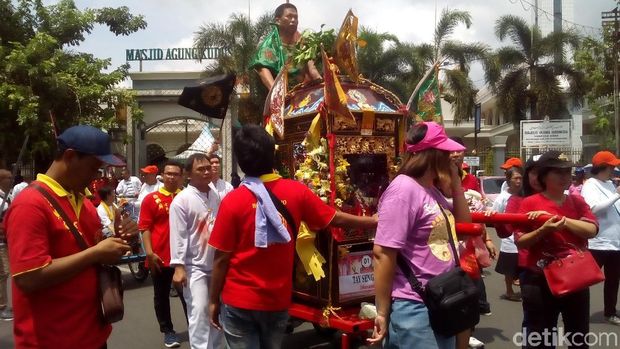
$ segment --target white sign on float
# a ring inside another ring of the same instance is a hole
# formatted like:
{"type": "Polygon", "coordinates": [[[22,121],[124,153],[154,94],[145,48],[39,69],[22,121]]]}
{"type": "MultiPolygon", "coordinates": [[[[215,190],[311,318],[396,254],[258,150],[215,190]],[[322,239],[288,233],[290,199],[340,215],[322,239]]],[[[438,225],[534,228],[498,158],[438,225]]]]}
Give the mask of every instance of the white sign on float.
{"type": "Polygon", "coordinates": [[[571,120],[539,120],[535,121],[529,120],[521,121],[521,148],[533,148],[550,146],[569,147],[572,145],[571,138],[571,133],[572,127],[571,120]]]}

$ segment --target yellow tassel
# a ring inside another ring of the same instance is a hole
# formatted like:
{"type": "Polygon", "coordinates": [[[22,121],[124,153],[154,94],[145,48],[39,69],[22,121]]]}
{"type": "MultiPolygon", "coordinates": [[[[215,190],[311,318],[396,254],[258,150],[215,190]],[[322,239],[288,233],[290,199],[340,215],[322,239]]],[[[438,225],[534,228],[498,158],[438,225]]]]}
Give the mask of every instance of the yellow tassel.
{"type": "Polygon", "coordinates": [[[305,222],[301,222],[296,243],[296,250],[301,262],[307,274],[308,275],[312,275],[316,282],[325,277],[325,274],[322,265],[327,262],[316,248],[314,242],[316,234],[309,229],[305,222]]]}

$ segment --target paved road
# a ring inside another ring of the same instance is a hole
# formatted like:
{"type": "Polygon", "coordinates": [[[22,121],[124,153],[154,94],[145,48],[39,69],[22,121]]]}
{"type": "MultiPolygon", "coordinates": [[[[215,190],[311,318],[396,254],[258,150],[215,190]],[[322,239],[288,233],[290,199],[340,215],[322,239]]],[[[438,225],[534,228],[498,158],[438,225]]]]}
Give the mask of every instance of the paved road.
{"type": "MultiPolygon", "coordinates": [[[[124,320],[114,326],[114,330],[108,344],[110,349],[137,349],[164,348],[162,335],[158,331],[152,303],[152,287],[149,281],[139,284],[133,280],[130,274],[124,273],[127,289],[125,293],[126,312],[124,320]]],[[[515,347],[512,341],[514,334],[519,331],[522,318],[521,303],[500,300],[499,296],[503,293],[503,278],[489,268],[485,280],[489,300],[492,306],[492,316],[483,316],[479,325],[476,330],[475,336],[486,343],[486,349],[501,349],[515,347]]],[[[327,337],[316,334],[311,325],[307,323],[296,328],[295,332],[286,338],[282,347],[299,349],[308,348],[339,348],[339,342],[338,335],[327,337]]],[[[620,339],[620,327],[610,325],[604,322],[602,311],[602,285],[597,285],[591,288],[591,332],[611,332],[617,334],[620,339]]],[[[187,328],[180,303],[177,298],[172,298],[173,320],[177,331],[184,342],[180,348],[189,348],[187,341],[187,328]]],[[[0,322],[0,349],[6,349],[13,348],[12,333],[12,322],[0,322]]],[[[354,347],[361,348],[367,348],[358,342],[354,347]]]]}

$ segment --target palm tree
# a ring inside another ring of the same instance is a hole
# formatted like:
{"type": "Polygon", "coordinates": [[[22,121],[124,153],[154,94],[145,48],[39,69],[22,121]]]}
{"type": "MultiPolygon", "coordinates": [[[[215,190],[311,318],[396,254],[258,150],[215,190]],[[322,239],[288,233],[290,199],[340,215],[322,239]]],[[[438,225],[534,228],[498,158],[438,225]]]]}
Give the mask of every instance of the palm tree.
{"type": "Polygon", "coordinates": [[[451,103],[454,117],[453,121],[455,125],[472,117],[475,106],[475,98],[477,90],[469,77],[470,63],[486,56],[488,49],[486,45],[477,42],[471,43],[464,43],[459,41],[451,40],[450,37],[459,24],[464,24],[468,29],[471,25],[471,15],[466,11],[444,9],[434,31],[433,45],[420,45],[417,49],[422,59],[429,68],[438,61],[453,67],[441,69],[444,73],[443,82],[446,87],[443,91],[442,98],[451,103]]]}
{"type": "Polygon", "coordinates": [[[209,47],[219,47],[223,49],[223,54],[213,63],[206,66],[206,74],[216,74],[234,72],[248,94],[240,96],[239,119],[243,122],[259,123],[261,119],[262,108],[267,92],[261,83],[257,74],[248,66],[261,40],[270,30],[270,24],[273,20],[273,15],[267,12],[253,22],[246,16],[242,14],[232,14],[226,23],[212,23],[201,26],[194,36],[194,47],[201,52],[209,47]]]}
{"type": "Polygon", "coordinates": [[[569,116],[558,76],[562,75],[569,83],[568,93],[578,102],[584,96],[583,75],[566,63],[564,59],[566,46],[576,49],[580,41],[576,34],[569,32],[553,32],[542,38],[540,30],[535,25],[531,30],[524,19],[510,14],[497,19],[495,29],[496,36],[502,41],[508,39],[513,45],[499,48],[485,60],[485,79],[498,98],[498,105],[501,113],[513,121],[518,128],[519,120],[525,119],[526,112],[529,108],[531,119],[540,119],[546,116],[553,118],[561,118],[569,116]]]}
{"type": "Polygon", "coordinates": [[[419,58],[424,55],[420,51],[420,47],[407,43],[400,42],[396,36],[388,33],[380,33],[366,27],[362,27],[358,38],[364,41],[364,45],[358,49],[357,56],[359,71],[364,77],[396,94],[402,101],[407,99],[408,95],[415,87],[424,74],[424,62],[419,58]]]}

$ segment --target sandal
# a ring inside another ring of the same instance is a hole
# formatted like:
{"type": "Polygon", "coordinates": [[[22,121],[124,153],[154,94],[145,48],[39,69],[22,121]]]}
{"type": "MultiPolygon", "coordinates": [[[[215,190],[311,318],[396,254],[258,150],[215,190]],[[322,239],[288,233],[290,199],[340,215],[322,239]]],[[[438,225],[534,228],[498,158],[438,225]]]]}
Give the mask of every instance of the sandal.
{"type": "Polygon", "coordinates": [[[521,296],[517,294],[507,295],[509,294],[503,294],[499,297],[502,299],[517,302],[521,302],[521,296]]]}

